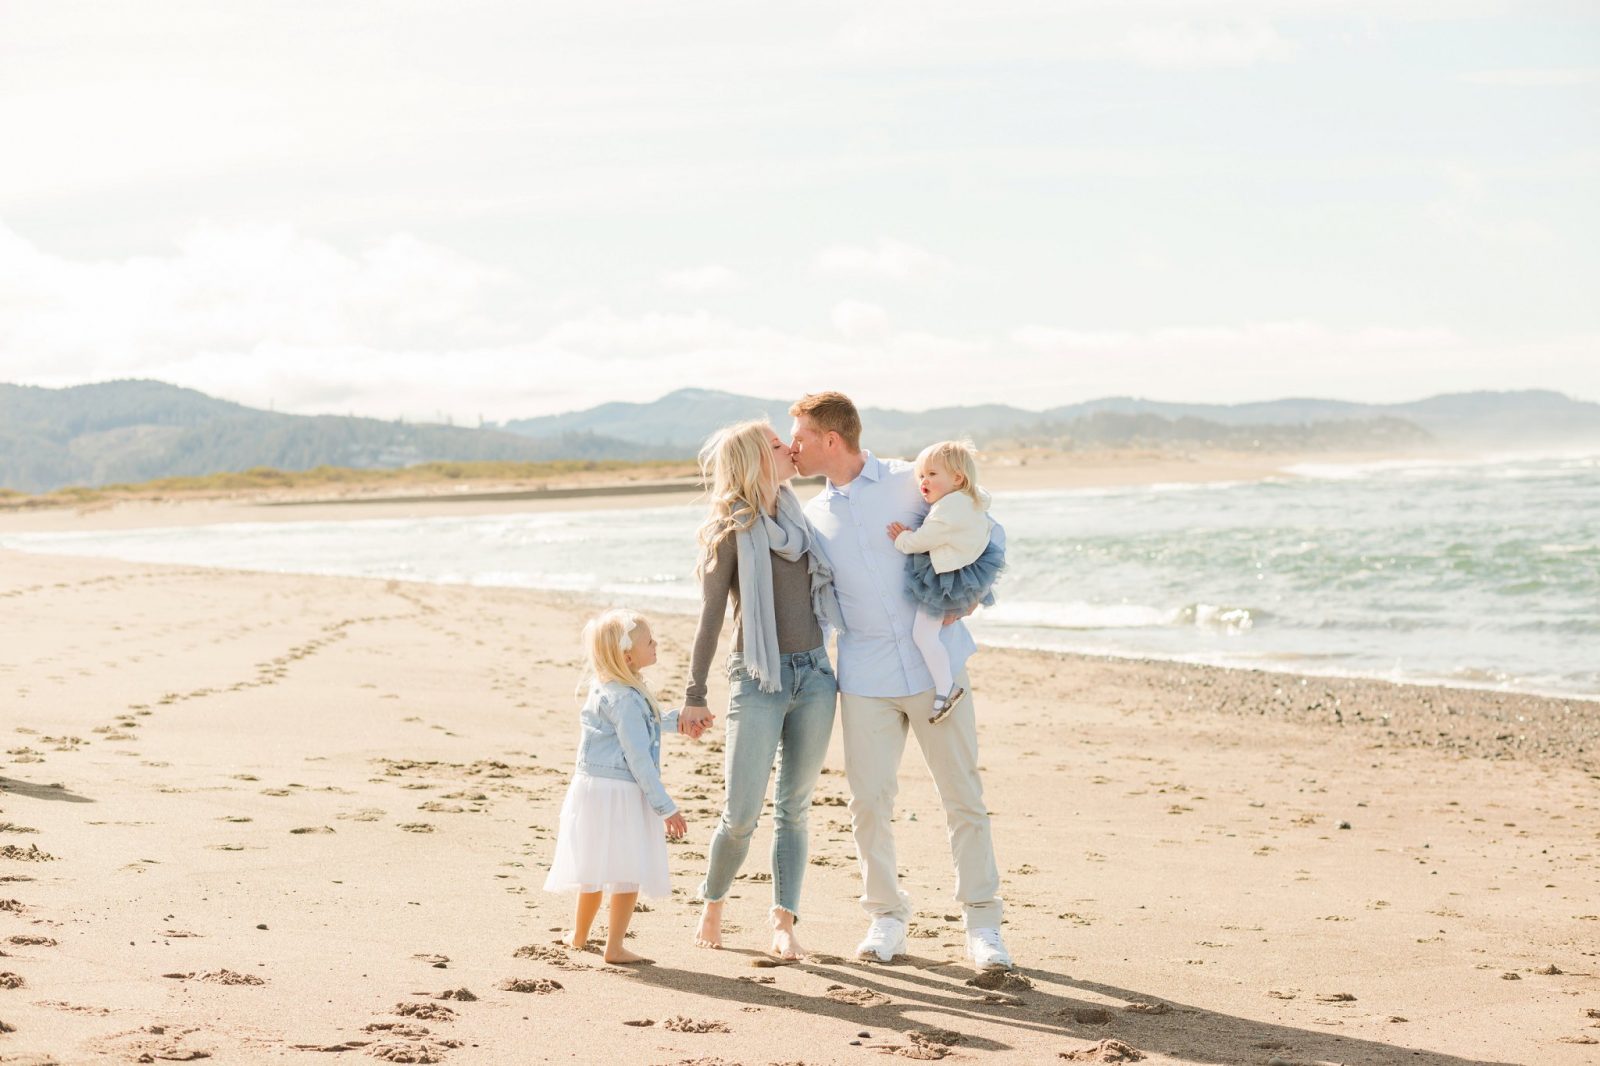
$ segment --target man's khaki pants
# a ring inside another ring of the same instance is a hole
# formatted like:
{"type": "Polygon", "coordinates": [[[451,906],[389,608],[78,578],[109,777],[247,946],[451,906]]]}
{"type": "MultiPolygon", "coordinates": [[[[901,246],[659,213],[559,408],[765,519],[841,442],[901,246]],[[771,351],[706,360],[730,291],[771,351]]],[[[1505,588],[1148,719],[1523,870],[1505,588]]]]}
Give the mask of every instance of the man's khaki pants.
{"type": "Polygon", "coordinates": [[[955,680],[967,693],[941,724],[929,724],[934,690],[899,698],[879,698],[845,694],[841,698],[846,774],[852,796],[849,807],[864,887],[861,903],[870,916],[911,920],[911,897],[899,887],[892,819],[898,786],[897,776],[909,729],[915,735],[946,812],[949,840],[956,873],[956,899],[963,905],[967,929],[1000,928],[1002,907],[988,812],[984,804],[980,779],[974,702],[965,670],[955,680]]]}

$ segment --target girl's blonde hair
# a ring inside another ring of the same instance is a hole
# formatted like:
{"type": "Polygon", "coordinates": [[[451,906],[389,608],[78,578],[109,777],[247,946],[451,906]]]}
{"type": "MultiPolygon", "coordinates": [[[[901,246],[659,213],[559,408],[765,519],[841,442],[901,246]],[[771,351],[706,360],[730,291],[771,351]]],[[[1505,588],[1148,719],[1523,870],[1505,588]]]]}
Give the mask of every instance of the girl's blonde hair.
{"type": "Polygon", "coordinates": [[[711,435],[699,452],[700,471],[710,499],[709,513],[698,530],[697,538],[700,549],[695,572],[697,579],[714,567],[718,547],[728,535],[750,528],[769,505],[776,490],[776,469],[771,455],[770,424],[761,420],[752,420],[728,426],[711,435]]]}
{"type": "Polygon", "coordinates": [[[977,450],[970,441],[947,440],[930,445],[918,455],[915,465],[915,472],[920,476],[926,469],[929,462],[936,459],[951,473],[960,477],[964,482],[958,491],[964,491],[975,501],[981,503],[977,475],[977,450]]]}
{"type": "Polygon", "coordinates": [[[623,608],[613,608],[587,620],[582,633],[582,642],[586,655],[586,670],[578,686],[579,695],[585,692],[592,681],[621,683],[637,690],[645,699],[652,713],[659,719],[661,712],[641,673],[628,663],[625,653],[632,648],[633,634],[646,620],[636,612],[623,608]]]}

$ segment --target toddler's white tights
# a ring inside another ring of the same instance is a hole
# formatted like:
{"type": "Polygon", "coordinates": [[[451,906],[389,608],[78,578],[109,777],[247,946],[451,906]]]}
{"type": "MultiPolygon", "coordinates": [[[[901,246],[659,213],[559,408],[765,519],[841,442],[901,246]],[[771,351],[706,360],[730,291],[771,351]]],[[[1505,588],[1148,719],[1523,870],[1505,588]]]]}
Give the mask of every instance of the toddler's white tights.
{"type": "Polygon", "coordinates": [[[949,656],[940,638],[943,627],[943,613],[934,613],[925,608],[919,608],[913,623],[912,632],[913,641],[933,677],[936,696],[948,696],[954,684],[949,656]]]}

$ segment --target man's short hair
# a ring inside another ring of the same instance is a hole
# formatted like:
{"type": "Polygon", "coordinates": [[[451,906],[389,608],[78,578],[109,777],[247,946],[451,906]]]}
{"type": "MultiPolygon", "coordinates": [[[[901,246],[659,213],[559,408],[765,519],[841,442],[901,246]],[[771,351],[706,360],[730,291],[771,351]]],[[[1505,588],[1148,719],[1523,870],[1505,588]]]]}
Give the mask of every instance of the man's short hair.
{"type": "Polygon", "coordinates": [[[831,431],[837,433],[851,452],[860,451],[861,420],[854,403],[842,393],[835,391],[826,391],[821,393],[807,394],[790,407],[789,414],[793,417],[807,417],[816,427],[825,432],[831,431]]]}

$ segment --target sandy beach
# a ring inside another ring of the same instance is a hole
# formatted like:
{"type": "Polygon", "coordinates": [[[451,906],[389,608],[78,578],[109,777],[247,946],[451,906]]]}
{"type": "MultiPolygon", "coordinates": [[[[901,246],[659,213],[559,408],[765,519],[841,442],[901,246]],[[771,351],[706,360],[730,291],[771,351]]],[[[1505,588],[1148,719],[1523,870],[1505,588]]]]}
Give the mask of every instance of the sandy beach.
{"type": "MultiPolygon", "coordinates": [[[[899,853],[917,913],[911,958],[883,967],[847,958],[863,927],[837,734],[814,809],[812,865],[801,928],[810,961],[762,968],[770,825],[764,821],[731,907],[728,950],[692,948],[693,896],[720,796],[720,744],[669,738],[664,777],[690,818],[690,839],[671,849],[675,897],[636,917],[634,946],[658,964],[625,970],[552,946],[571,902],[540,891],[575,740],[576,631],[587,608],[549,594],[191,569],[0,552],[6,752],[0,795],[1,1062],[325,1061],[343,1055],[415,1062],[859,1063],[894,1057],[980,1062],[1491,1063],[1592,1063],[1600,1033],[1600,732],[1594,703],[990,649],[974,662],[985,772],[1007,900],[1006,934],[1021,969],[996,987],[976,987],[964,962],[938,801],[917,755],[907,754],[900,798],[899,853]]],[[[670,700],[685,684],[690,620],[663,617],[657,683],[670,700]]]]}

